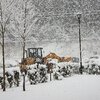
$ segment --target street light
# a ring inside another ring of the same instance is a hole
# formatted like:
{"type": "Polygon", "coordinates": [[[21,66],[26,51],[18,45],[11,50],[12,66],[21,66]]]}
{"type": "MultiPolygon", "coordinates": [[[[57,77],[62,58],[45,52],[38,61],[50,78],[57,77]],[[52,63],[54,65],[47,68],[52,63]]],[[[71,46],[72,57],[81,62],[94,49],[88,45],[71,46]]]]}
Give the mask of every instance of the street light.
{"type": "Polygon", "coordinates": [[[83,71],[82,60],[82,56],[81,43],[81,33],[80,29],[81,19],[80,21],[81,17],[81,14],[77,14],[78,21],[79,27],[79,46],[80,58],[80,66],[79,71],[81,75],[83,73],[82,69],[83,71]]]}

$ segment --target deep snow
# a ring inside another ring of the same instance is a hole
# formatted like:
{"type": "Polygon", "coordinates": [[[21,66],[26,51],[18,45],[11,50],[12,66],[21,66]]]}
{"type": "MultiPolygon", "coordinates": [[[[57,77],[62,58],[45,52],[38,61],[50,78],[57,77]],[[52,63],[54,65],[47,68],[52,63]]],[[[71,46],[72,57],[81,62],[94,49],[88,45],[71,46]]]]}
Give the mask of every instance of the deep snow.
{"type": "Polygon", "coordinates": [[[32,85],[26,84],[26,90],[24,93],[22,90],[22,85],[20,85],[20,87],[7,88],[6,91],[7,92],[2,92],[1,88],[0,91],[0,100],[100,100],[100,76],[98,75],[75,75],[70,77],[69,77],[62,80],[57,81],[53,81],[41,84],[36,85],[32,85]]]}

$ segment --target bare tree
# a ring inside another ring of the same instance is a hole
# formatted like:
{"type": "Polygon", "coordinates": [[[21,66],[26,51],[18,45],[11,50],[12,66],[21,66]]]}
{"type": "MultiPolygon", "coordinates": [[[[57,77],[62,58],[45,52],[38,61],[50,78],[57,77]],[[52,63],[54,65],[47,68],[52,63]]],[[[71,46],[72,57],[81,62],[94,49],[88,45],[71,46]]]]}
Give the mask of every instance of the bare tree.
{"type": "Polygon", "coordinates": [[[32,33],[32,30],[34,26],[35,15],[34,12],[34,6],[31,4],[32,0],[20,0],[20,2],[18,2],[19,7],[15,8],[19,10],[18,14],[16,14],[14,19],[15,29],[15,33],[18,34],[17,36],[22,43],[22,55],[23,53],[22,58],[24,59],[25,58],[25,54],[26,50],[25,51],[26,46],[26,42],[29,37],[30,37],[30,33],[32,33]]]}
{"type": "Polygon", "coordinates": [[[7,10],[11,5],[12,2],[8,3],[6,2],[8,1],[0,0],[0,30],[1,42],[0,43],[2,47],[2,53],[3,67],[3,91],[7,90],[5,88],[5,37],[4,39],[5,35],[6,32],[8,31],[6,30],[10,20],[10,18],[11,12],[10,14],[8,10],[7,10]],[[7,4],[9,5],[6,5],[7,4]]]}

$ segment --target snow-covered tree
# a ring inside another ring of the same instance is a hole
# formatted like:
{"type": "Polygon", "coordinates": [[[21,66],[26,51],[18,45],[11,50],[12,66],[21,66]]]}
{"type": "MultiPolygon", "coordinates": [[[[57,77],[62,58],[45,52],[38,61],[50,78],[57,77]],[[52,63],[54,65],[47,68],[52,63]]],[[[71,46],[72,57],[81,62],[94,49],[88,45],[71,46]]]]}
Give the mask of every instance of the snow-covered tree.
{"type": "Polygon", "coordinates": [[[14,23],[15,27],[14,28],[15,32],[15,36],[17,36],[19,40],[20,42],[21,40],[23,51],[22,49],[23,53],[23,60],[25,57],[25,49],[27,40],[30,38],[30,32],[31,34],[33,30],[34,32],[34,23],[36,15],[35,16],[34,10],[34,6],[32,2],[32,0],[21,0],[17,2],[16,5],[16,9],[15,10],[16,12],[14,16],[14,23]]]}
{"type": "Polygon", "coordinates": [[[0,30],[1,42],[0,43],[2,47],[2,55],[3,59],[2,57],[3,61],[3,76],[4,80],[3,85],[3,91],[5,91],[5,35],[8,31],[7,28],[9,27],[10,19],[11,14],[10,9],[13,2],[13,0],[12,1],[10,0],[11,1],[7,0],[0,0],[0,30]]]}

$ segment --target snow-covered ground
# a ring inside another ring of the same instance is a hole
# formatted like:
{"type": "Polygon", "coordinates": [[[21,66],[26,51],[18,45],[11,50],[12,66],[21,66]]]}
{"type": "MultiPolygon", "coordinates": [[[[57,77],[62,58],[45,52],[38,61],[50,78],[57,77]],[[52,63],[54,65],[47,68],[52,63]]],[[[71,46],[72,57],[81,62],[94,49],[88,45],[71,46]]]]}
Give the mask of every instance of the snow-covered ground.
{"type": "Polygon", "coordinates": [[[2,92],[1,88],[0,91],[0,100],[100,100],[100,76],[98,75],[75,75],[70,77],[69,77],[59,81],[53,81],[41,84],[35,85],[31,85],[27,84],[26,86],[26,90],[27,91],[23,92],[21,84],[20,87],[7,88],[6,91],[7,92],[2,92]]]}

